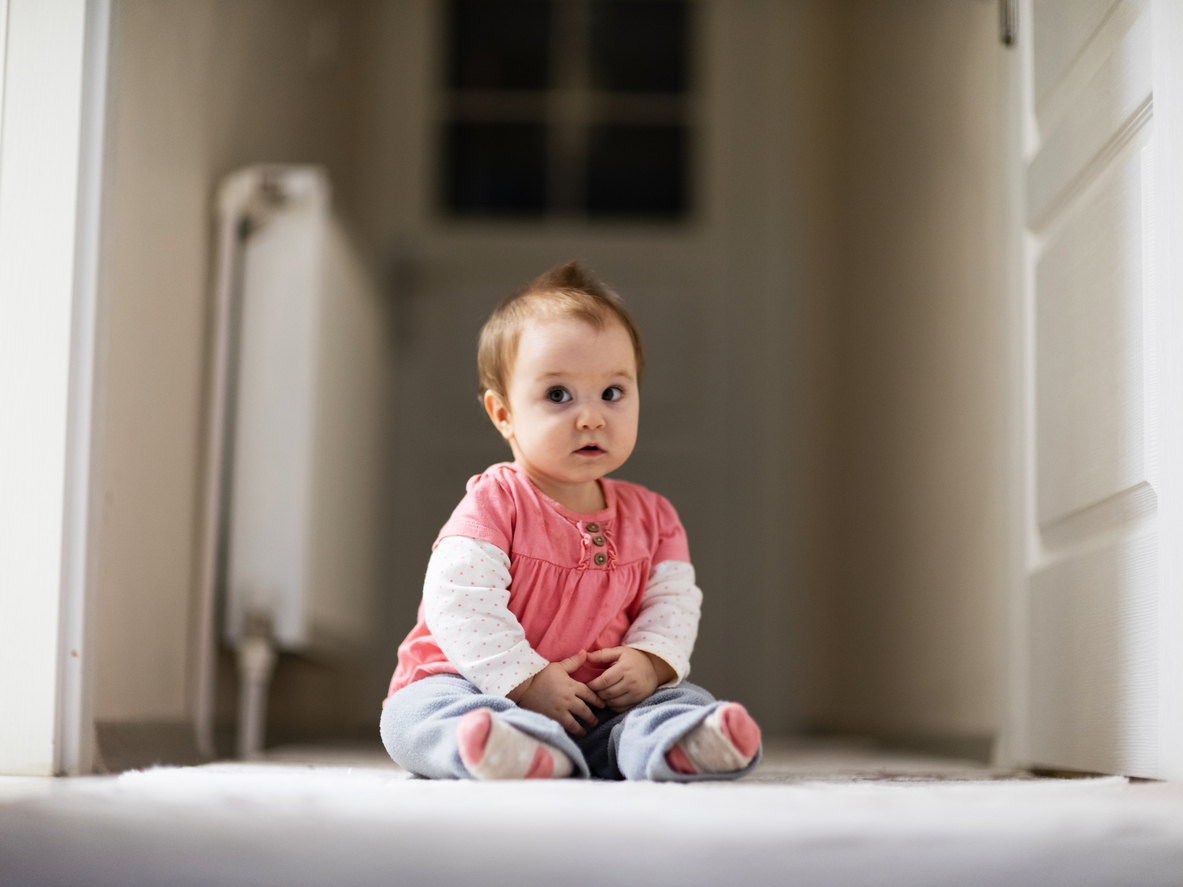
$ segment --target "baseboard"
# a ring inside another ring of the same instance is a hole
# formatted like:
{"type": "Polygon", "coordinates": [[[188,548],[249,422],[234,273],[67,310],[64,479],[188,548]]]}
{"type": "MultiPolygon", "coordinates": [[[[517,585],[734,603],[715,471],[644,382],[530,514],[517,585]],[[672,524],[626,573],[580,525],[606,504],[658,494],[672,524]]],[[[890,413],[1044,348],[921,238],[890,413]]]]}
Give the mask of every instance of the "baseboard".
{"type": "Polygon", "coordinates": [[[996,735],[991,733],[969,734],[941,733],[896,733],[869,731],[855,731],[830,725],[819,724],[806,727],[799,735],[830,741],[837,741],[865,746],[913,752],[938,757],[957,759],[991,765],[995,762],[996,735]]]}
{"type": "Polygon", "coordinates": [[[880,740],[884,746],[941,757],[974,761],[986,764],[993,763],[996,737],[992,734],[952,735],[948,734],[920,734],[914,735],[882,736],[880,740]]]}
{"type": "Polygon", "coordinates": [[[107,721],[96,723],[97,756],[96,769],[100,772],[115,773],[154,766],[169,765],[190,765],[202,762],[197,749],[193,724],[187,721],[107,721]]]}

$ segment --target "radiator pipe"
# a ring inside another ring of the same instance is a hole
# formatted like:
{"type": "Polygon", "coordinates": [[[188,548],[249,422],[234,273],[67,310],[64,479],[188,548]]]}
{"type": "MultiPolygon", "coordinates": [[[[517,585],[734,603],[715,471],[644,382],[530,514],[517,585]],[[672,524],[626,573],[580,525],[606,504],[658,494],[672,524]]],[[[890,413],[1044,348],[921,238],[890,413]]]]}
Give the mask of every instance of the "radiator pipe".
{"type": "Polygon", "coordinates": [[[246,629],[237,646],[238,671],[240,680],[237,749],[237,758],[246,759],[257,757],[264,747],[268,689],[270,680],[277,659],[271,635],[271,620],[266,614],[254,613],[248,618],[246,629]]]}

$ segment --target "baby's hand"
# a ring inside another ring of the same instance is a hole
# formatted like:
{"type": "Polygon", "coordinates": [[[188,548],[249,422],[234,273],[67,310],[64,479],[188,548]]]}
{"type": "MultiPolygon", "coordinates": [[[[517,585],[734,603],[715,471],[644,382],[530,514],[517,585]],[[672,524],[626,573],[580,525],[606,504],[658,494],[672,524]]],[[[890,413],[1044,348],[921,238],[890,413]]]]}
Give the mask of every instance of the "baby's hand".
{"type": "Polygon", "coordinates": [[[589,657],[585,650],[560,662],[550,664],[508,694],[509,698],[521,707],[547,716],[561,724],[570,733],[577,736],[586,735],[586,730],[576,719],[576,715],[590,726],[595,726],[598,722],[588,705],[604,708],[604,702],[587,685],[571,678],[570,674],[582,666],[589,657]]]}
{"type": "Polygon", "coordinates": [[[593,652],[587,656],[587,661],[601,665],[609,665],[606,671],[587,685],[614,711],[621,712],[647,699],[659,686],[675,677],[675,672],[664,660],[643,651],[628,647],[614,647],[593,652]]]}

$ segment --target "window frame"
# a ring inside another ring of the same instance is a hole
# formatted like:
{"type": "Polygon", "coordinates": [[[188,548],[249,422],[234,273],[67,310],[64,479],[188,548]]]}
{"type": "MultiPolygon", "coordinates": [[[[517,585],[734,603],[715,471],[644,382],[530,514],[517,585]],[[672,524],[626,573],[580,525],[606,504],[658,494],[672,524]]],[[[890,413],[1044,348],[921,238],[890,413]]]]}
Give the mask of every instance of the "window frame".
{"type": "Polygon", "coordinates": [[[430,122],[428,216],[438,224],[451,228],[573,227],[598,229],[610,226],[643,227],[666,231],[695,225],[702,217],[705,194],[701,149],[706,139],[703,110],[701,30],[704,18],[700,0],[668,0],[683,3],[687,18],[685,40],[685,89],[682,93],[614,92],[591,85],[591,6],[596,0],[552,0],[551,84],[543,90],[484,90],[451,87],[452,51],[450,0],[437,0],[430,122]],[[448,198],[451,186],[448,130],[456,122],[516,122],[542,123],[548,144],[546,202],[542,212],[504,213],[456,212],[448,198]],[[683,209],[675,214],[650,213],[589,213],[584,192],[591,135],[596,124],[680,125],[685,130],[682,171],[683,209]]]}

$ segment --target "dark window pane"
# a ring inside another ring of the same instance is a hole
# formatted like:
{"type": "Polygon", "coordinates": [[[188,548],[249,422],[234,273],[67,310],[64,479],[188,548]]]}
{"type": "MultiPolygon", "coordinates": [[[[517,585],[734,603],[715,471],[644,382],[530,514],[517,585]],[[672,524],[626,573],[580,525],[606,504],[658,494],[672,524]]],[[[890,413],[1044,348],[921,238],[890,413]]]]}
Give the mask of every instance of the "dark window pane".
{"type": "Polygon", "coordinates": [[[452,123],[447,128],[446,192],[449,209],[458,214],[538,214],[546,208],[546,134],[543,124],[521,123],[452,123]]]}
{"type": "Polygon", "coordinates": [[[454,88],[503,89],[544,89],[548,84],[551,5],[547,0],[451,0],[449,25],[450,37],[449,84],[454,88]]]}
{"type": "Polygon", "coordinates": [[[615,91],[675,93],[686,91],[689,8],[685,0],[596,0],[592,6],[592,63],[594,84],[601,88],[615,91]]]}
{"type": "Polygon", "coordinates": [[[607,216],[675,216],[683,214],[687,207],[687,133],[685,127],[674,125],[602,125],[591,128],[589,144],[586,199],[588,214],[607,216]]]}

